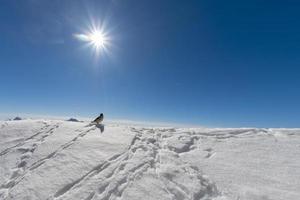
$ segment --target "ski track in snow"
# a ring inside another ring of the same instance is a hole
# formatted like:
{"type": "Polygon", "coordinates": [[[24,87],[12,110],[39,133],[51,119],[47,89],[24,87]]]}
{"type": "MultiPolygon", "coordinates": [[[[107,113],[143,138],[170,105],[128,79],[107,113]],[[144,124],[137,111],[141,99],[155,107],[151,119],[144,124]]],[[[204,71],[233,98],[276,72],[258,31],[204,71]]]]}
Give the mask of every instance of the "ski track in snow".
{"type": "Polygon", "coordinates": [[[96,127],[93,127],[85,131],[79,129],[74,131],[80,133],[73,138],[73,139],[62,145],[57,149],[46,156],[38,160],[29,166],[28,167],[26,161],[31,157],[37,147],[43,143],[47,137],[51,136],[59,126],[59,122],[53,125],[46,124],[35,134],[25,139],[24,141],[17,144],[4,150],[1,156],[7,154],[12,151],[21,151],[21,156],[15,167],[11,169],[13,173],[8,181],[0,186],[0,190],[4,189],[9,190],[11,189],[19,183],[20,183],[25,176],[42,165],[48,160],[55,157],[58,153],[68,148],[75,143],[78,139],[83,137],[91,131],[96,129],[96,127]],[[30,147],[25,145],[30,144],[30,147]]]}
{"type": "MultiPolygon", "coordinates": [[[[0,152],[0,156],[2,156],[8,153],[13,150],[14,150],[18,147],[22,146],[28,142],[34,139],[40,135],[45,133],[44,138],[45,137],[49,136],[43,131],[46,130],[49,126],[51,126],[46,123],[43,124],[45,124],[44,127],[41,128],[40,131],[39,131],[33,135],[25,139],[21,142],[0,152]]],[[[1,128],[4,128],[5,127],[3,124],[1,128]]],[[[50,132],[54,130],[53,129],[51,130],[50,128],[50,132]]]]}
{"type": "Polygon", "coordinates": [[[59,126],[58,122],[57,124],[53,125],[44,124],[46,125],[44,127],[40,129],[40,131],[33,135],[25,139],[24,141],[17,144],[4,150],[1,156],[9,153],[13,151],[16,151],[21,152],[21,156],[15,167],[10,170],[13,172],[11,176],[9,181],[0,186],[0,189],[7,189],[12,187],[22,180],[22,177],[25,176],[28,171],[28,170],[32,170],[32,166],[28,167],[27,166],[27,162],[26,162],[32,155],[37,147],[43,143],[47,137],[51,136],[54,132],[59,126]]]}
{"type": "MultiPolygon", "coordinates": [[[[110,156],[105,160],[95,164],[85,173],[77,177],[72,179],[56,188],[54,192],[48,196],[47,200],[66,200],[70,199],[97,200],[107,200],[130,199],[130,191],[139,186],[140,182],[148,177],[154,178],[156,182],[164,193],[168,199],[172,199],[179,200],[183,199],[200,200],[223,200],[227,199],[223,192],[217,186],[199,167],[182,159],[182,156],[194,151],[202,152],[203,159],[213,159],[219,155],[214,146],[219,142],[245,138],[252,138],[260,135],[264,137],[274,138],[275,143],[282,136],[271,129],[256,129],[252,128],[236,129],[206,129],[200,130],[188,129],[160,128],[140,128],[129,126],[128,128],[131,135],[132,139],[128,144],[128,147],[123,151],[110,156]],[[208,140],[215,141],[210,143],[204,143],[208,140]]],[[[2,151],[0,156],[9,156],[9,153],[20,152],[19,160],[14,167],[11,168],[12,173],[9,179],[0,185],[0,199],[9,199],[10,191],[20,183],[27,176],[35,172],[35,170],[64,151],[77,143],[81,138],[85,137],[88,133],[97,129],[97,126],[87,126],[75,130],[74,137],[61,145],[55,150],[50,152],[45,156],[30,164],[27,163],[28,159],[32,158],[36,148],[44,143],[47,137],[54,136],[55,132],[63,122],[57,123],[45,123],[43,127],[36,133],[16,144],[2,151]]],[[[292,131],[287,131],[286,136],[298,136],[292,131]]],[[[0,128],[5,128],[5,123],[0,128]]],[[[266,195],[264,199],[269,199],[266,195]]]]}
{"type": "MultiPolygon", "coordinates": [[[[166,171],[161,173],[160,174],[159,169],[161,165],[160,158],[160,150],[170,151],[167,146],[162,146],[163,140],[160,132],[156,132],[151,129],[140,129],[132,128],[131,130],[136,133],[126,151],[121,154],[114,155],[106,161],[99,164],[86,174],[80,178],[66,185],[54,194],[54,199],[71,199],[75,196],[80,196],[80,199],[114,199],[121,198],[124,190],[137,179],[143,175],[143,173],[152,168],[157,178],[161,180],[162,185],[169,194],[171,199],[200,199],[207,196],[207,198],[216,196],[220,193],[217,190],[216,186],[203,176],[202,177],[199,169],[184,164],[180,167],[186,171],[194,174],[201,186],[198,191],[191,191],[179,182],[173,181],[166,171]],[[90,190],[90,193],[82,197],[83,191],[90,190]],[[85,188],[86,184],[90,187],[85,188]]],[[[188,151],[188,147],[194,143],[190,143],[180,152],[188,151]]],[[[51,196],[47,199],[53,199],[51,196]]],[[[171,152],[176,154],[176,152],[171,152]]]]}

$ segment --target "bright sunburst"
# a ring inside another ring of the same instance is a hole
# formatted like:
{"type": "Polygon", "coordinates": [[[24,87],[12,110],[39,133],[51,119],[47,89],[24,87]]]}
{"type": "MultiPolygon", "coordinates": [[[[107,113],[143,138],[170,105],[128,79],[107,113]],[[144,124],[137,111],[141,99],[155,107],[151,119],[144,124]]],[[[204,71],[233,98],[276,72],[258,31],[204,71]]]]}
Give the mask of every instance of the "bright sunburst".
{"type": "Polygon", "coordinates": [[[107,42],[107,40],[105,36],[101,31],[97,30],[93,32],[89,35],[90,44],[91,42],[93,46],[97,49],[101,48],[105,48],[105,46],[107,42]]]}
{"type": "Polygon", "coordinates": [[[104,52],[108,53],[108,49],[110,44],[109,42],[110,40],[108,36],[108,33],[104,31],[104,30],[100,28],[96,28],[94,25],[90,30],[83,34],[74,34],[75,38],[76,38],[81,41],[86,42],[87,46],[92,48],[93,49],[95,54],[97,55],[101,52],[106,53],[104,52]]]}

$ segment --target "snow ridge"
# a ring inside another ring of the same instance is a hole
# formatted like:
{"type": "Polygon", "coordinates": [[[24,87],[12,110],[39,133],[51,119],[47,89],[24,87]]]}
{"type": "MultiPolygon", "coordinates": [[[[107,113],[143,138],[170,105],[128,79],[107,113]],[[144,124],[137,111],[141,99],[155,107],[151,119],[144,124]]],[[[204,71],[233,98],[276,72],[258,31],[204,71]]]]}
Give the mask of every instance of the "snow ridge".
{"type": "MultiPolygon", "coordinates": [[[[273,175],[279,172],[270,170],[281,165],[281,161],[289,154],[281,152],[284,148],[289,153],[299,141],[300,129],[257,129],[253,128],[227,129],[147,128],[114,124],[103,126],[89,125],[79,122],[22,120],[18,121],[2,122],[0,130],[0,140],[10,142],[0,153],[0,199],[6,200],[19,199],[40,199],[55,200],[82,199],[86,200],[153,199],[195,200],[258,199],[287,199],[296,200],[300,195],[297,191],[299,176],[297,172],[292,176],[286,175],[281,171],[282,176],[275,180],[273,175]],[[265,188],[265,193],[256,190],[256,184],[261,182],[265,185],[270,182],[275,183],[278,179],[277,188],[280,183],[282,190],[278,190],[265,188]],[[270,167],[258,172],[256,163],[260,163],[269,158],[263,166],[270,167]],[[289,183],[295,183],[295,188],[282,183],[285,177],[289,183]],[[272,159],[272,153],[277,151],[276,160],[272,159]],[[250,182],[245,181],[239,173],[243,174],[250,182]],[[265,177],[256,180],[257,174],[265,177]],[[238,187],[242,182],[246,185],[238,187]],[[263,182],[269,178],[269,182],[263,182]]],[[[286,165],[292,170],[297,164],[286,165]]],[[[293,157],[297,156],[298,151],[294,151],[293,157]]]]}
{"type": "Polygon", "coordinates": [[[93,169],[83,176],[71,183],[58,190],[54,195],[55,199],[71,199],[75,196],[81,199],[114,199],[121,198],[125,189],[131,185],[134,181],[142,176],[146,171],[159,178],[165,190],[169,195],[170,199],[204,199],[202,198],[208,199],[218,195],[218,192],[214,184],[213,184],[198,171],[200,170],[183,163],[169,163],[162,160],[165,157],[174,156],[177,160],[176,152],[170,152],[167,148],[161,149],[160,140],[162,140],[161,136],[159,132],[153,134],[152,129],[140,129],[132,128],[131,131],[136,133],[126,151],[121,154],[114,155],[104,162],[94,167],[93,169]],[[175,174],[169,172],[170,168],[168,167],[173,164],[178,164],[177,168],[172,170],[176,173],[181,173],[178,175],[182,176],[186,179],[190,179],[195,184],[194,188],[189,188],[180,183],[175,174]],[[88,195],[87,191],[91,191],[88,195]]]}

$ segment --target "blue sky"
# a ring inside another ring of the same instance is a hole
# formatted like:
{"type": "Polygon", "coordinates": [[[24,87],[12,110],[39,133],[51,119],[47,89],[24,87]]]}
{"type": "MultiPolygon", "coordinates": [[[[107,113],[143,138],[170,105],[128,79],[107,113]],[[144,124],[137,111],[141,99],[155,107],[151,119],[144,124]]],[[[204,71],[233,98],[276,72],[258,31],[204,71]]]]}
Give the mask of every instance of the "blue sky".
{"type": "Polygon", "coordinates": [[[108,118],[118,118],[145,121],[159,121],[214,126],[299,127],[300,105],[300,56],[300,1],[248,0],[242,1],[234,0],[194,1],[156,0],[64,1],[7,0],[1,2],[0,9],[0,113],[30,113],[48,115],[79,116],[92,117],[103,111],[108,118]],[[111,44],[107,52],[103,52],[96,56],[92,48],[86,48],[82,41],[78,41],[73,35],[87,30],[93,21],[102,24],[109,34],[111,44]]]}

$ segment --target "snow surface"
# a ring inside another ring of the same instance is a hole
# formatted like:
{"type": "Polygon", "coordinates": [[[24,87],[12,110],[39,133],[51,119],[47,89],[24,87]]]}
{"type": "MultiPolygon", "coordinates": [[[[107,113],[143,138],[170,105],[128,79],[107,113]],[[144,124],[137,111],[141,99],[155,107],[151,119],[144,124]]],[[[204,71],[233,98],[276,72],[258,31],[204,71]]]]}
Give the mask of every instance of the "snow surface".
{"type": "Polygon", "coordinates": [[[300,129],[259,129],[249,128],[229,129],[144,127],[130,124],[112,123],[97,126],[90,125],[86,122],[71,122],[60,120],[22,120],[18,121],[0,121],[0,199],[15,200],[40,200],[53,199],[57,200],[126,199],[170,199],[243,200],[300,200],[300,129]]]}

